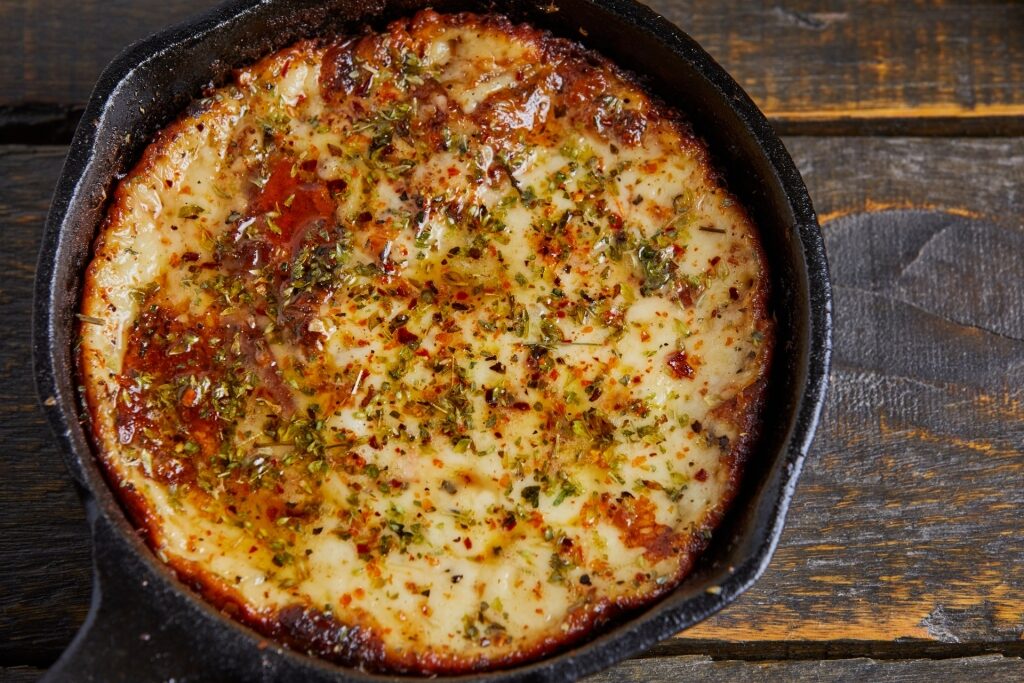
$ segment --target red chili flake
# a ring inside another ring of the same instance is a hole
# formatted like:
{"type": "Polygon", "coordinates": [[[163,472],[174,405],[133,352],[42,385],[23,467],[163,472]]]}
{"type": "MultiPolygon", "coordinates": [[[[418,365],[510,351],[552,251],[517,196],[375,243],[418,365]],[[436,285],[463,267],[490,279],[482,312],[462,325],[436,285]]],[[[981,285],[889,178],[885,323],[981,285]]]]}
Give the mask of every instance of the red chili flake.
{"type": "Polygon", "coordinates": [[[395,337],[398,342],[404,345],[418,341],[419,337],[407,330],[404,326],[397,329],[395,333],[395,337]]]}
{"type": "Polygon", "coordinates": [[[502,525],[504,529],[510,531],[515,528],[517,523],[514,514],[510,512],[506,516],[503,521],[502,525]]]}
{"type": "Polygon", "coordinates": [[[670,354],[667,358],[667,363],[674,377],[678,379],[687,378],[692,378],[694,375],[694,370],[688,362],[686,353],[681,351],[677,351],[670,354]]]}
{"type": "Polygon", "coordinates": [[[463,541],[463,545],[468,549],[472,549],[473,545],[471,539],[467,536],[463,541]]]}
{"type": "Polygon", "coordinates": [[[710,258],[710,263],[713,267],[714,266],[721,261],[721,257],[720,256],[716,256],[711,259],[710,258]]]}
{"type": "Polygon", "coordinates": [[[333,179],[326,182],[326,186],[329,191],[333,194],[339,193],[344,191],[347,187],[347,182],[343,179],[333,179]]]}
{"type": "Polygon", "coordinates": [[[182,254],[181,260],[185,262],[195,262],[199,260],[199,253],[189,251],[182,254]]]}
{"type": "Polygon", "coordinates": [[[734,287],[730,287],[729,290],[729,295],[731,300],[737,300],[739,299],[739,295],[738,290],[734,287]]]}
{"type": "Polygon", "coordinates": [[[615,231],[622,229],[624,222],[621,216],[615,213],[611,213],[608,218],[610,228],[615,231]]]}
{"type": "Polygon", "coordinates": [[[696,472],[694,476],[695,479],[700,482],[705,482],[708,477],[707,471],[703,468],[702,468],[696,472]]]}
{"type": "Polygon", "coordinates": [[[364,223],[369,222],[372,218],[372,214],[368,211],[362,211],[357,217],[357,222],[364,223]]]}
{"type": "Polygon", "coordinates": [[[520,411],[525,411],[530,410],[530,404],[524,401],[519,401],[512,404],[513,408],[520,411]]]}
{"type": "Polygon", "coordinates": [[[304,160],[300,165],[300,168],[304,171],[311,172],[315,171],[317,167],[317,159],[304,160]]]}

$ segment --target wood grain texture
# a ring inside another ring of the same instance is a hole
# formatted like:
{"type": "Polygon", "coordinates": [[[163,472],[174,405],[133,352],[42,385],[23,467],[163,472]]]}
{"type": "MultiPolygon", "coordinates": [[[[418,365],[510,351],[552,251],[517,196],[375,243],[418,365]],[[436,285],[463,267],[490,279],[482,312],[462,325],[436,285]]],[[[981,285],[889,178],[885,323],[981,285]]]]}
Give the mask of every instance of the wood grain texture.
{"type": "Polygon", "coordinates": [[[807,681],[827,681],[831,683],[862,683],[866,681],[885,681],[889,683],[933,683],[937,681],[965,681],[981,677],[988,683],[1018,683],[1024,675],[1024,659],[993,656],[940,660],[879,661],[865,658],[824,661],[755,662],[737,661],[715,661],[708,657],[689,656],[629,660],[607,671],[586,679],[590,683],[675,683],[683,680],[689,683],[721,683],[727,681],[747,683],[795,683],[807,681]]]}
{"type": "Polygon", "coordinates": [[[22,0],[0,3],[0,40],[4,45],[21,47],[17,50],[7,52],[0,62],[1,105],[28,103],[84,104],[102,69],[124,48],[143,37],[215,5],[212,0],[163,0],[159,2],[138,2],[134,0],[22,0]]]}
{"type": "MultiPolygon", "coordinates": [[[[760,583],[725,611],[655,652],[719,653],[746,658],[848,654],[956,656],[989,650],[1021,655],[1024,629],[1024,548],[1019,511],[1024,505],[1024,288],[1024,140],[818,139],[787,139],[822,214],[836,288],[836,355],[830,399],[775,559],[760,583]]],[[[66,645],[88,602],[87,541],[81,515],[62,464],[32,403],[27,337],[31,273],[37,236],[63,152],[62,148],[19,148],[0,153],[0,239],[4,242],[0,345],[0,435],[7,445],[0,461],[0,594],[6,596],[0,618],[0,662],[46,664],[66,645]],[[30,652],[34,662],[14,661],[30,652]]]]}
{"type": "Polygon", "coordinates": [[[823,227],[838,217],[851,214],[899,209],[925,209],[973,218],[993,219],[1016,227],[1022,219],[1020,208],[1024,200],[1024,147],[1020,140],[1001,142],[985,140],[890,138],[861,139],[791,137],[784,141],[806,181],[823,227]]]}
{"type": "Polygon", "coordinates": [[[789,0],[777,2],[666,0],[648,3],[693,36],[739,81],[770,117],[789,131],[826,122],[857,124],[893,120],[909,130],[956,119],[980,119],[979,133],[990,125],[995,133],[1000,119],[1022,117],[1024,107],[1024,4],[992,0],[888,2],[880,0],[789,0]]]}
{"type": "Polygon", "coordinates": [[[56,642],[67,643],[83,619],[88,604],[91,561],[83,512],[36,400],[31,360],[30,333],[33,279],[41,227],[64,155],[65,147],[32,150],[0,148],[0,274],[0,411],[0,578],[0,663],[49,664],[60,649],[56,642]]]}
{"type": "Polygon", "coordinates": [[[1024,628],[1024,536],[1019,514],[1024,498],[1024,256],[1024,141],[790,139],[788,143],[820,209],[835,289],[835,351],[832,387],[823,421],[772,568],[760,583],[728,610],[687,633],[685,638],[733,641],[848,640],[883,641],[906,638],[954,643],[998,640],[1019,645],[1024,628]]]}
{"type": "MultiPolygon", "coordinates": [[[[882,0],[788,0],[776,2],[751,2],[747,0],[650,0],[647,4],[694,36],[741,84],[784,132],[841,132],[1019,134],[1024,130],[1024,3],[993,0],[923,0],[895,3],[882,0]]],[[[168,0],[158,3],[129,0],[23,0],[0,4],[0,42],[20,47],[0,59],[0,119],[42,135],[32,116],[65,121],[68,107],[81,109],[102,67],[131,42],[213,5],[212,0],[168,0]],[[26,104],[53,104],[54,110],[25,108],[26,104]]]]}
{"type": "MultiPolygon", "coordinates": [[[[990,656],[939,660],[915,659],[900,661],[881,661],[863,658],[834,660],[757,663],[742,661],[717,661],[701,656],[667,657],[659,660],[643,659],[630,660],[585,680],[589,683],[675,683],[682,680],[691,683],[792,683],[828,681],[832,683],[859,683],[884,680],[888,683],[926,683],[978,679],[991,683],[1018,683],[1024,673],[1024,659],[990,656]]],[[[26,683],[37,680],[45,671],[28,667],[0,668],[0,683],[26,683]]]]}
{"type": "Polygon", "coordinates": [[[38,680],[45,672],[45,670],[26,666],[14,666],[16,667],[0,668],[0,683],[33,683],[38,680]]]}

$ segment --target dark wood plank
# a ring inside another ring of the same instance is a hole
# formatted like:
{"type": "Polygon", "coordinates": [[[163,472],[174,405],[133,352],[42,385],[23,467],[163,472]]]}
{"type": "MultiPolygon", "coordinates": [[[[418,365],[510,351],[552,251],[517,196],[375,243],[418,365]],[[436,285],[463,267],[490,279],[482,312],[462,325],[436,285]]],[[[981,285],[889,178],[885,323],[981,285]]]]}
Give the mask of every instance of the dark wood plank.
{"type": "Polygon", "coordinates": [[[932,683],[936,681],[963,681],[979,678],[991,683],[1017,683],[1024,674],[1024,659],[991,656],[946,660],[924,660],[882,661],[866,659],[773,662],[715,661],[708,657],[691,656],[630,660],[585,680],[591,683],[617,682],[672,683],[680,681],[695,683],[718,683],[722,681],[741,681],[745,683],[797,683],[805,681],[828,681],[832,683],[861,683],[866,680],[889,683],[932,683]]]}
{"type": "Polygon", "coordinates": [[[835,358],[830,397],[814,451],[790,513],[790,521],[771,569],[756,587],[725,612],[687,633],[685,638],[735,642],[811,640],[881,641],[908,638],[949,643],[991,641],[1018,643],[1024,630],[1024,549],[1019,513],[1024,500],[1024,300],[1024,193],[1024,141],[857,139],[790,139],[788,143],[822,214],[835,291],[835,358]]]}
{"type": "MultiPolygon", "coordinates": [[[[1024,309],[1024,225],[1024,140],[816,139],[787,139],[823,215],[836,286],[836,362],[830,401],[774,563],[760,582],[733,606],[656,652],[711,652],[745,658],[871,654],[957,656],[993,650],[1020,655],[1024,622],[1024,550],[1018,514],[1024,502],[1024,338],[1019,312],[1024,309]]],[[[0,618],[0,662],[19,663],[28,652],[40,665],[52,660],[69,639],[88,602],[87,540],[73,492],[32,403],[27,339],[28,307],[36,238],[63,149],[9,148],[0,157],[0,231],[5,244],[0,319],[0,434],[7,446],[0,460],[0,594],[6,596],[0,618]]]]}
{"type": "Polygon", "coordinates": [[[993,217],[1019,226],[1021,219],[1021,181],[1024,170],[1024,147],[1020,141],[885,139],[848,140],[793,137],[784,141],[804,176],[823,225],[843,216],[857,213],[904,209],[926,209],[972,218],[993,217]]]}
{"type": "Polygon", "coordinates": [[[0,683],[33,683],[38,680],[46,670],[24,666],[26,667],[18,666],[20,667],[0,668],[0,683]]]}
{"type": "Polygon", "coordinates": [[[24,0],[0,3],[0,38],[4,45],[21,47],[8,53],[0,63],[0,105],[28,103],[84,104],[102,69],[123,48],[147,35],[215,5],[212,0],[162,0],[158,2],[141,2],[134,0],[24,0]]]}
{"type": "Polygon", "coordinates": [[[1019,131],[1024,108],[1024,4],[992,0],[926,0],[894,3],[883,0],[799,0],[782,3],[751,2],[743,0],[710,1],[654,0],[648,3],[696,38],[744,86],[759,105],[786,133],[868,129],[910,132],[950,132],[957,126],[974,133],[1019,131]]]}
{"type": "Polygon", "coordinates": [[[64,147],[37,149],[0,149],[0,239],[3,245],[0,253],[0,399],[0,528],[0,662],[14,664],[48,664],[71,637],[84,617],[89,598],[90,560],[87,529],[79,503],[36,401],[30,354],[30,327],[33,279],[40,232],[50,195],[64,157],[64,147]]]}
{"type": "MultiPolygon", "coordinates": [[[[651,0],[647,3],[691,34],[728,69],[784,132],[844,132],[1004,134],[1024,132],[1024,4],[991,0],[923,0],[913,3],[894,3],[881,0],[801,0],[784,3],[753,3],[746,0],[651,0]]],[[[65,132],[85,101],[102,67],[126,44],[213,5],[212,0],[166,0],[157,3],[132,0],[25,0],[0,4],[0,44],[20,46],[0,61],[0,121],[47,140],[56,122],[65,132]]]]}
{"type": "MultiPolygon", "coordinates": [[[[674,683],[678,681],[717,683],[724,681],[742,681],[746,683],[798,683],[802,681],[829,681],[833,683],[861,683],[865,681],[883,681],[887,683],[928,683],[979,678],[989,683],[1016,683],[1024,673],[1024,660],[996,655],[958,659],[885,661],[859,659],[757,663],[742,661],[715,661],[708,657],[693,656],[630,660],[584,680],[590,683],[614,682],[641,683],[674,683]]],[[[44,672],[40,669],[17,667],[0,670],[0,683],[26,683],[37,680],[44,672]]]]}

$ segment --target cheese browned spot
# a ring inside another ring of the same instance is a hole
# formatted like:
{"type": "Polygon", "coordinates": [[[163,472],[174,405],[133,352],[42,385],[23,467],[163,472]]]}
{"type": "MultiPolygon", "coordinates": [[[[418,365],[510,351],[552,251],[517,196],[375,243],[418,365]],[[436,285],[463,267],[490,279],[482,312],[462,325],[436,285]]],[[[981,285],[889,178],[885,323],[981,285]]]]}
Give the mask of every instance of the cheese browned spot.
{"type": "Polygon", "coordinates": [[[618,611],[650,602],[685,576],[733,495],[742,463],[752,446],[773,335],[766,311],[766,273],[755,227],[715,174],[706,150],[676,113],[648,95],[626,74],[582,47],[498,17],[423,12],[380,33],[301,42],[246,68],[158,135],[116,191],[86,277],[80,362],[99,456],[157,555],[228,612],[297,649],[382,671],[453,672],[487,669],[538,657],[592,633],[618,611]]]}

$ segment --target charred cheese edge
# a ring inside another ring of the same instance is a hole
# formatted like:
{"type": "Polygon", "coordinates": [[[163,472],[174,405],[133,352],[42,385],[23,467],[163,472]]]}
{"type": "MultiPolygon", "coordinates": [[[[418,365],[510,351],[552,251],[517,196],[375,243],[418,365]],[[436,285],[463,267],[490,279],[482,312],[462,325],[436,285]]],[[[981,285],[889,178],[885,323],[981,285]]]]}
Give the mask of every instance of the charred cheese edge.
{"type": "Polygon", "coordinates": [[[157,555],[219,606],[262,632],[302,651],[375,670],[431,673],[482,670],[535,658],[590,634],[620,610],[646,603],[674,587],[690,568],[731,498],[754,438],[773,335],[766,308],[766,269],[755,226],[710,166],[708,152],[679,116],[604,59],[569,42],[492,15],[439,15],[428,10],[376,33],[298,43],[237,72],[230,84],[209,92],[155,139],[116,190],[88,268],[81,311],[80,368],[100,460],[157,555]]]}

